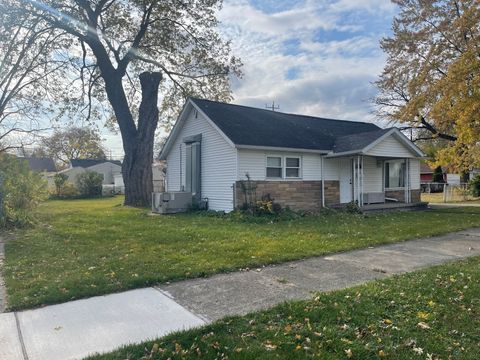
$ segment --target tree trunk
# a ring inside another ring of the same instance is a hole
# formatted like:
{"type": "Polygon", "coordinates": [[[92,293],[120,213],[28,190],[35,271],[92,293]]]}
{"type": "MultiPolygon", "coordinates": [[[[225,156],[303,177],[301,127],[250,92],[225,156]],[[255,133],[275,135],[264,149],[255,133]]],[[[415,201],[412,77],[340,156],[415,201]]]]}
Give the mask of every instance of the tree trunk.
{"type": "Polygon", "coordinates": [[[122,171],[125,188],[125,205],[136,206],[150,206],[153,189],[152,169],[154,137],[158,122],[159,113],[157,105],[159,84],[162,79],[162,74],[157,72],[145,72],[140,75],[140,79],[142,91],[142,99],[139,110],[139,114],[137,130],[133,136],[123,136],[123,143],[125,155],[122,167],[122,171]]]}

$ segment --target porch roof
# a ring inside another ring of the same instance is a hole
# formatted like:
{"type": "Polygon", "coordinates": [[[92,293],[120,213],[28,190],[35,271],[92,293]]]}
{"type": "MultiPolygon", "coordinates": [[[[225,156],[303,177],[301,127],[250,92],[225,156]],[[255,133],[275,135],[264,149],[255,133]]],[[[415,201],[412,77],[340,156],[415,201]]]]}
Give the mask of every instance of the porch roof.
{"type": "Polygon", "coordinates": [[[383,129],[344,136],[337,138],[334,145],[333,150],[334,153],[341,153],[355,151],[360,151],[373,142],[384,135],[384,134],[390,132],[391,128],[383,129]]]}
{"type": "Polygon", "coordinates": [[[394,128],[376,130],[363,133],[354,134],[337,138],[332,152],[327,155],[327,157],[340,157],[352,155],[367,155],[380,157],[395,158],[411,157],[424,158],[426,155],[411,141],[397,128],[393,127],[394,128]],[[374,152],[371,150],[389,137],[395,138],[408,152],[403,150],[404,155],[401,155],[402,151],[397,154],[390,151],[385,151],[385,154],[378,154],[378,151],[374,152]],[[409,153],[414,156],[403,156],[409,153]]]}

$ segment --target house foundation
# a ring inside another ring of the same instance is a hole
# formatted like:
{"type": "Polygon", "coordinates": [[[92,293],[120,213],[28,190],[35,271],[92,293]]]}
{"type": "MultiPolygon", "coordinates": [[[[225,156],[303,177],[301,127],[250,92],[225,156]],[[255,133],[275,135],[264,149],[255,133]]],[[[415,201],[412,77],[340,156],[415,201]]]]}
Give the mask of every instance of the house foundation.
{"type": "MultiPolygon", "coordinates": [[[[294,210],[299,210],[314,211],[322,208],[322,181],[237,181],[235,184],[235,208],[240,208],[249,202],[259,201],[266,198],[270,198],[284,208],[290,208],[294,210]]],[[[325,188],[325,205],[334,204],[339,202],[339,181],[325,181],[324,190],[325,188]]]]}

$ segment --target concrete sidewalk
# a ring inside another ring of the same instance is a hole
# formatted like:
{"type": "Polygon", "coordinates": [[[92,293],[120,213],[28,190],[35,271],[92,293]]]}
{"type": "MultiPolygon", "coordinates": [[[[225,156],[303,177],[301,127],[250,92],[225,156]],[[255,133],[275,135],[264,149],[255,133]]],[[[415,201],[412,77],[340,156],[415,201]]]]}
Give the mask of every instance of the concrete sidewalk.
{"type": "Polygon", "coordinates": [[[302,299],[310,297],[312,292],[339,289],[362,283],[374,279],[480,254],[480,229],[471,229],[451,234],[336,254],[240,272],[218,275],[207,278],[184,281],[158,287],[135,290],[15,313],[0,314],[0,359],[10,360],[79,359],[95,352],[107,352],[126,344],[163,336],[173,331],[196,327],[228,315],[243,314],[268,307],[290,299],[302,299]]]}

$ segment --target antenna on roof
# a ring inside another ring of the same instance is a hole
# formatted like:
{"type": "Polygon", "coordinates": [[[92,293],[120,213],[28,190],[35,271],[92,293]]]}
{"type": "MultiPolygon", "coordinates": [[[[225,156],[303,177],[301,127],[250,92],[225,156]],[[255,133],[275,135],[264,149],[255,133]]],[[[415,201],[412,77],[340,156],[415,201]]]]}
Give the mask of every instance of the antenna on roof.
{"type": "Polygon", "coordinates": [[[272,105],[270,105],[266,104],[265,107],[267,109],[269,109],[273,111],[281,109],[280,108],[280,106],[279,105],[275,106],[275,102],[273,100],[272,105]]]}

